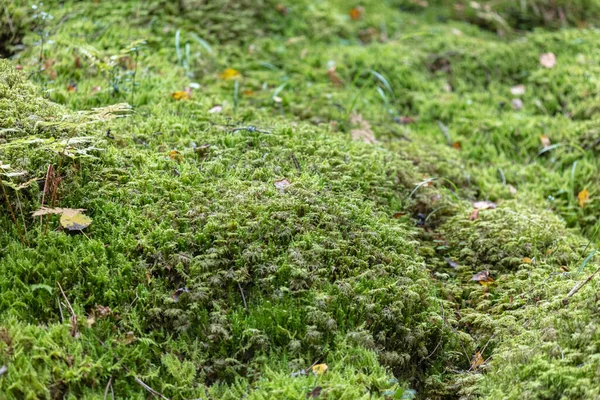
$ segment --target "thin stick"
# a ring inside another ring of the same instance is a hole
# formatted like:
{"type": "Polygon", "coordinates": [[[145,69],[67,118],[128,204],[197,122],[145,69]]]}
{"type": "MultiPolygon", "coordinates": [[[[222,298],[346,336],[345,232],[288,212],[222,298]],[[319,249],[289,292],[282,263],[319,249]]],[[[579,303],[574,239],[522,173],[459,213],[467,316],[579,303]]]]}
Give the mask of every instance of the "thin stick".
{"type": "Polygon", "coordinates": [[[16,218],[15,215],[14,211],[8,197],[3,181],[1,175],[0,176],[0,185],[2,189],[4,196],[6,202],[9,209],[10,214],[14,224],[15,224],[20,240],[23,245],[25,245],[25,241],[21,232],[20,227],[16,218]]]}
{"type": "Polygon", "coordinates": [[[579,283],[573,287],[573,288],[567,295],[563,300],[563,304],[567,304],[568,303],[570,298],[574,295],[585,285],[594,278],[594,276],[600,272],[600,266],[598,269],[586,278],[586,280],[581,283],[579,283]]]}
{"type": "Polygon", "coordinates": [[[62,287],[58,281],[57,282],[57,283],[62,294],[66,302],[71,314],[71,335],[76,338],[78,334],[77,329],[77,318],[75,313],[62,287]]]}
{"type": "MultiPolygon", "coordinates": [[[[52,165],[53,164],[49,164],[47,170],[42,197],[41,204],[40,208],[43,208],[45,200],[45,196],[48,190],[49,179],[51,171],[53,170],[52,165]]],[[[42,228],[42,226],[43,216],[40,216],[40,232],[42,228]]]]}
{"type": "Polygon", "coordinates": [[[27,238],[28,232],[26,223],[24,215],[23,210],[22,204],[20,200],[19,192],[18,190],[14,193],[16,193],[17,206],[18,206],[21,217],[23,223],[23,227],[25,232],[25,238],[27,238]]]}
{"type": "Polygon", "coordinates": [[[61,323],[64,320],[64,316],[61,303],[59,298],[57,296],[57,302],[59,307],[59,311],[61,316],[61,323]]]}
{"type": "Polygon", "coordinates": [[[104,396],[104,400],[106,400],[108,395],[109,387],[111,387],[112,377],[112,376],[110,377],[105,389],[104,396]]]}
{"type": "Polygon", "coordinates": [[[248,309],[247,304],[244,293],[239,282],[237,282],[238,287],[240,291],[243,300],[244,306],[244,307],[246,310],[248,309]]]}
{"type": "MultiPolygon", "coordinates": [[[[146,390],[150,393],[164,400],[169,400],[169,398],[168,398],[161,393],[152,388],[134,375],[133,376],[135,381],[146,390]]],[[[129,369],[123,365],[123,368],[129,373],[131,373],[129,369]]]]}

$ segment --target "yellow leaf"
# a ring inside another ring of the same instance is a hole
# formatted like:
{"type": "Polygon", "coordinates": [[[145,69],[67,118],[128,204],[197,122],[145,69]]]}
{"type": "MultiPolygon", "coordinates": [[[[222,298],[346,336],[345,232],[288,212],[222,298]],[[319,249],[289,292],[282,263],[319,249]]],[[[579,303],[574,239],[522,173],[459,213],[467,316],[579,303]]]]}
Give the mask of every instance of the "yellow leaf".
{"type": "Polygon", "coordinates": [[[484,363],[484,360],[480,352],[475,352],[477,353],[473,356],[471,365],[471,369],[476,369],[484,363]]]}
{"type": "Polygon", "coordinates": [[[540,138],[540,140],[544,148],[548,148],[551,144],[550,138],[549,137],[545,135],[541,135],[540,138]]]}
{"type": "Polygon", "coordinates": [[[62,227],[70,231],[81,231],[87,227],[92,223],[92,219],[78,211],[73,212],[74,211],[63,212],[60,221],[62,227]]]}
{"type": "Polygon", "coordinates": [[[323,375],[328,369],[328,368],[327,364],[326,364],[322,363],[324,364],[317,364],[312,367],[312,372],[316,375],[323,375]]]}
{"type": "Polygon", "coordinates": [[[532,259],[528,257],[524,257],[522,260],[523,263],[530,264],[532,263],[532,259]]]}
{"type": "Polygon", "coordinates": [[[220,78],[225,80],[236,79],[241,76],[240,72],[232,68],[227,68],[220,74],[220,78]]]}
{"type": "Polygon", "coordinates": [[[364,12],[364,8],[360,6],[356,6],[358,7],[353,7],[349,12],[350,18],[353,20],[357,20],[361,18],[364,12]]]}
{"type": "Polygon", "coordinates": [[[171,96],[173,99],[178,100],[189,100],[191,96],[190,95],[188,92],[184,91],[177,91],[173,93],[172,92],[171,96]]]}
{"type": "Polygon", "coordinates": [[[590,200],[590,196],[589,192],[585,187],[583,190],[578,193],[578,202],[581,208],[584,208],[585,204],[586,203],[590,200]]]}
{"type": "Polygon", "coordinates": [[[170,158],[177,161],[181,161],[183,157],[182,156],[180,152],[176,150],[173,150],[168,153],[168,154],[170,158]]]}

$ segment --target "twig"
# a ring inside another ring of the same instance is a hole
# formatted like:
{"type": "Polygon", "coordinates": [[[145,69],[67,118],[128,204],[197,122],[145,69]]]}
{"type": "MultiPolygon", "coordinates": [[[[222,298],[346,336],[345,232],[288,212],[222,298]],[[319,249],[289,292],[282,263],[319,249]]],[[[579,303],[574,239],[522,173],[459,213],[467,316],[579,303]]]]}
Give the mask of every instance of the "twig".
{"type": "Polygon", "coordinates": [[[75,313],[62,287],[58,281],[57,282],[57,283],[62,294],[66,302],[68,307],[71,314],[70,323],[71,321],[71,334],[74,338],[78,336],[77,325],[77,318],[75,313]]]}
{"type": "Polygon", "coordinates": [[[600,272],[600,266],[598,269],[586,278],[586,280],[580,283],[576,284],[563,300],[563,304],[567,304],[568,303],[570,298],[574,295],[585,285],[594,278],[594,276],[600,272]]]}
{"type": "Polygon", "coordinates": [[[237,282],[238,287],[240,291],[244,305],[244,307],[246,310],[248,309],[244,293],[239,282],[237,282]]]}
{"type": "Polygon", "coordinates": [[[111,376],[106,386],[104,394],[104,400],[106,400],[108,395],[109,387],[111,387],[112,380],[112,376],[111,376]]]}
{"type": "Polygon", "coordinates": [[[64,317],[61,303],[59,298],[57,296],[57,301],[59,308],[60,315],[61,317],[61,323],[64,319],[64,317]]]}
{"type": "MultiPolygon", "coordinates": [[[[42,197],[41,204],[40,208],[43,208],[45,200],[45,196],[48,190],[49,178],[53,170],[52,164],[49,164],[47,170],[42,197]]],[[[43,216],[40,216],[40,232],[42,228],[42,226],[43,216]]]]}
{"type": "MultiPolygon", "coordinates": [[[[134,375],[133,376],[135,381],[147,391],[155,396],[159,397],[164,400],[169,400],[169,398],[168,398],[161,393],[152,388],[134,375]]],[[[129,373],[131,373],[129,369],[123,365],[123,368],[129,373]]]]}
{"type": "Polygon", "coordinates": [[[11,204],[8,197],[3,181],[1,175],[0,176],[0,184],[6,202],[11,216],[11,218],[17,229],[17,232],[19,237],[22,244],[25,245],[25,241],[23,236],[18,222],[15,216],[15,214],[11,204]]]}

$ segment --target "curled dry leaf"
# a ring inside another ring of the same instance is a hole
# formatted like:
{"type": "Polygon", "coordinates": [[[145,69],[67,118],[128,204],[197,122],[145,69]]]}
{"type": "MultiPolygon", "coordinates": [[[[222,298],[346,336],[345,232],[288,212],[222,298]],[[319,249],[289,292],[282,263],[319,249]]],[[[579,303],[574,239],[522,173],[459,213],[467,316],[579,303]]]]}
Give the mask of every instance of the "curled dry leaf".
{"type": "Polygon", "coordinates": [[[328,368],[328,365],[323,363],[324,364],[317,364],[313,366],[312,365],[312,370],[313,374],[318,375],[322,375],[327,372],[328,368]]]}
{"type": "Polygon", "coordinates": [[[491,285],[494,281],[489,272],[489,271],[485,270],[487,271],[481,271],[474,275],[471,279],[471,281],[475,281],[480,283],[482,285],[487,287],[487,286],[491,285]]]}
{"type": "Polygon", "coordinates": [[[548,148],[551,144],[550,138],[549,137],[545,135],[541,135],[540,138],[540,140],[544,148],[548,148]]]}
{"type": "Polygon", "coordinates": [[[279,193],[283,193],[285,192],[285,188],[289,186],[291,183],[285,178],[282,179],[274,182],[274,186],[281,192],[279,193]]]}
{"type": "Polygon", "coordinates": [[[173,293],[172,297],[174,301],[174,302],[178,302],[180,297],[183,293],[189,293],[189,291],[187,288],[183,287],[178,289],[173,293]]]}
{"type": "Polygon", "coordinates": [[[511,104],[513,108],[515,111],[519,111],[523,108],[524,104],[522,100],[517,98],[511,100],[511,104]]]}
{"type": "Polygon", "coordinates": [[[510,89],[510,93],[515,96],[520,96],[526,93],[526,89],[525,85],[521,84],[519,85],[514,86],[510,89]]]}
{"type": "Polygon", "coordinates": [[[361,141],[372,144],[377,142],[369,122],[363,119],[362,115],[357,113],[352,113],[350,116],[350,120],[351,124],[359,126],[350,131],[352,139],[361,141]]]}
{"type": "Polygon", "coordinates": [[[489,201],[476,201],[478,202],[473,202],[473,207],[476,209],[481,210],[490,209],[494,209],[497,207],[496,203],[489,201]]]}
{"type": "Polygon", "coordinates": [[[351,19],[355,21],[360,19],[364,13],[364,7],[360,6],[355,6],[357,7],[353,7],[349,12],[349,15],[351,19]]]}
{"type": "Polygon", "coordinates": [[[484,360],[480,352],[476,352],[476,353],[472,358],[471,366],[471,370],[474,370],[481,366],[483,363],[484,365],[484,360]]]}
{"type": "Polygon", "coordinates": [[[240,77],[241,77],[241,73],[238,71],[232,68],[227,68],[220,74],[220,78],[224,80],[236,79],[240,77]]]}
{"type": "Polygon", "coordinates": [[[539,61],[542,66],[546,68],[552,68],[556,65],[557,61],[556,56],[554,53],[550,52],[549,53],[545,53],[540,55],[539,61]]]}
{"type": "Polygon", "coordinates": [[[189,100],[191,97],[190,92],[186,91],[175,91],[177,92],[173,92],[171,95],[172,98],[178,101],[181,100],[189,100]]]}
{"type": "Polygon", "coordinates": [[[583,208],[584,208],[585,204],[590,201],[590,195],[588,190],[586,189],[588,188],[584,188],[583,190],[578,193],[578,202],[580,207],[583,208]]]}

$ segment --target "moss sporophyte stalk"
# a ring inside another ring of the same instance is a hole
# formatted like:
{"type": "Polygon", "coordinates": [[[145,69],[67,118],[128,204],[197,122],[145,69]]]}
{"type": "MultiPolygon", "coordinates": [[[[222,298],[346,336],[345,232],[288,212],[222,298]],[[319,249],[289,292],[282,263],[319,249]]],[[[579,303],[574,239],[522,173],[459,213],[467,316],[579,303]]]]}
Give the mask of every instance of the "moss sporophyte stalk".
{"type": "Polygon", "coordinates": [[[597,398],[599,330],[597,260],[599,150],[597,22],[598,1],[487,1],[473,2],[369,0],[354,5],[342,0],[282,2],[276,1],[47,1],[39,3],[0,0],[0,257],[0,399],[195,398],[224,399],[597,398]]]}

